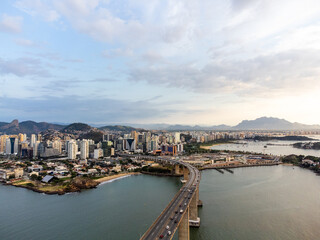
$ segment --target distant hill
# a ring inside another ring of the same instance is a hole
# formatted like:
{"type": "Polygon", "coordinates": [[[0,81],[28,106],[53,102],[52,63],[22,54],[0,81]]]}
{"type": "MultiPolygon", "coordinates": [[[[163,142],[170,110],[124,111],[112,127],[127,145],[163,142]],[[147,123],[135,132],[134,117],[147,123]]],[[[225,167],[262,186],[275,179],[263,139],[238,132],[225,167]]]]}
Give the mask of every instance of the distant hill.
{"type": "Polygon", "coordinates": [[[93,130],[93,128],[87,124],[81,123],[73,123],[69,125],[64,128],[63,128],[61,132],[69,133],[82,132],[88,132],[92,130],[93,130]]]}
{"type": "Polygon", "coordinates": [[[242,130],[307,130],[316,129],[320,130],[320,125],[309,125],[298,123],[292,123],[284,119],[275,118],[269,117],[262,117],[254,120],[244,120],[236,126],[230,126],[222,124],[222,125],[205,126],[197,125],[194,126],[190,125],[181,125],[177,124],[173,125],[167,124],[130,124],[133,126],[138,127],[142,127],[148,129],[158,130],[175,131],[191,131],[208,130],[219,131],[242,130]]]}
{"type": "Polygon", "coordinates": [[[142,130],[144,129],[140,129],[128,126],[116,125],[112,126],[104,126],[99,128],[100,130],[105,131],[117,131],[126,132],[137,131],[142,130]]]}
{"type": "Polygon", "coordinates": [[[2,122],[0,124],[0,132],[8,134],[13,134],[24,133],[29,135],[35,133],[35,134],[39,133],[48,129],[61,130],[64,126],[56,124],[54,124],[43,122],[39,122],[39,123],[32,121],[24,121],[20,123],[19,122],[18,120],[14,120],[10,123],[6,123],[2,122]]]}
{"type": "Polygon", "coordinates": [[[230,130],[232,127],[226,125],[208,126],[203,126],[197,125],[193,126],[187,125],[170,125],[166,127],[161,130],[173,131],[177,131],[181,130],[188,131],[192,131],[209,130],[230,130]]]}
{"type": "Polygon", "coordinates": [[[83,136],[84,137],[88,137],[93,134],[96,139],[101,138],[101,133],[96,133],[94,132],[109,131],[127,132],[136,131],[145,131],[145,129],[153,130],[176,131],[191,131],[208,130],[219,131],[242,130],[310,130],[315,129],[320,130],[320,125],[308,125],[294,122],[294,123],[288,121],[284,119],[269,117],[263,117],[253,120],[244,120],[234,127],[226,125],[221,125],[205,126],[197,125],[193,126],[189,125],[182,125],[178,124],[174,125],[166,124],[129,124],[132,126],[116,125],[110,125],[97,128],[91,127],[90,125],[83,123],[73,123],[67,126],[59,124],[55,124],[44,122],[24,121],[20,123],[18,120],[14,120],[10,123],[0,122],[0,133],[11,134],[25,133],[29,135],[33,133],[36,134],[50,129],[58,131],[62,133],[69,133],[83,136]]]}
{"type": "Polygon", "coordinates": [[[305,130],[316,129],[320,129],[320,125],[307,125],[299,123],[292,123],[284,119],[275,118],[269,117],[263,117],[253,120],[245,120],[240,123],[234,127],[232,128],[235,130],[305,130]]]}
{"type": "Polygon", "coordinates": [[[4,122],[0,122],[0,129],[3,125],[7,125],[9,123],[4,122]]]}
{"type": "Polygon", "coordinates": [[[99,131],[89,131],[89,132],[82,134],[78,137],[81,139],[91,139],[95,141],[95,143],[99,143],[98,142],[103,140],[103,132],[99,131]]]}

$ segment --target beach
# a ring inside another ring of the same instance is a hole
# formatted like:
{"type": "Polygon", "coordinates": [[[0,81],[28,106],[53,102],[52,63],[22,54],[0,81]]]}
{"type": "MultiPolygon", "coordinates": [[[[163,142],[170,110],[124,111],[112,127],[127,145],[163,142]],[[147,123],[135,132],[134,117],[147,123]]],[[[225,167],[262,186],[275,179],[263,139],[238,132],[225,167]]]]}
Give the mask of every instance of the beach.
{"type": "Polygon", "coordinates": [[[213,144],[209,146],[200,146],[200,148],[208,150],[212,149],[210,148],[217,145],[227,144],[225,143],[215,143],[217,144],[213,144]]]}
{"type": "Polygon", "coordinates": [[[104,178],[95,179],[95,181],[101,183],[105,182],[119,178],[121,178],[127,176],[134,175],[138,175],[142,173],[137,172],[133,172],[131,173],[123,173],[110,176],[102,177],[104,178]]]}

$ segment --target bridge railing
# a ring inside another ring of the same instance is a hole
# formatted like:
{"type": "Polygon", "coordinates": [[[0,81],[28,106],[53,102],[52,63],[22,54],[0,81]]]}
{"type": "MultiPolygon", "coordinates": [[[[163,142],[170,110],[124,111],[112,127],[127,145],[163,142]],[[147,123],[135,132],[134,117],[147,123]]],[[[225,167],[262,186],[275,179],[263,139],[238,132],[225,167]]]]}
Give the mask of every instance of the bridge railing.
{"type": "MultiPolygon", "coordinates": [[[[178,198],[181,193],[182,189],[189,181],[188,179],[188,182],[183,185],[174,197],[169,203],[166,207],[157,218],[144,234],[140,239],[141,240],[145,238],[156,224],[158,223],[160,217],[171,207],[173,202],[178,198]]],[[[176,228],[174,232],[172,232],[172,235],[174,235],[174,233],[176,230],[176,228]]],[[[179,163],[182,165],[184,164],[179,163]]]]}

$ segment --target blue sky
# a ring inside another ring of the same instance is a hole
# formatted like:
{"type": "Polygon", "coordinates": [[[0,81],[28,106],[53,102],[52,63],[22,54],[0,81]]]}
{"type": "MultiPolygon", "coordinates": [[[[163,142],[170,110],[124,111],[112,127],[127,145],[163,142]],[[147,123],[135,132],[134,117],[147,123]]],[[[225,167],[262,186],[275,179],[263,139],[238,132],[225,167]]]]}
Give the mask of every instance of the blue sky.
{"type": "Polygon", "coordinates": [[[168,123],[191,124],[236,124],[244,119],[252,119],[263,116],[272,116],[310,124],[319,123],[320,114],[317,108],[320,101],[320,83],[318,79],[320,71],[320,3],[315,0],[281,0],[204,0],[200,1],[178,0],[173,1],[121,0],[66,0],[62,1],[46,0],[3,0],[0,7],[0,121],[10,121],[14,119],[56,122],[119,123],[168,123]]]}

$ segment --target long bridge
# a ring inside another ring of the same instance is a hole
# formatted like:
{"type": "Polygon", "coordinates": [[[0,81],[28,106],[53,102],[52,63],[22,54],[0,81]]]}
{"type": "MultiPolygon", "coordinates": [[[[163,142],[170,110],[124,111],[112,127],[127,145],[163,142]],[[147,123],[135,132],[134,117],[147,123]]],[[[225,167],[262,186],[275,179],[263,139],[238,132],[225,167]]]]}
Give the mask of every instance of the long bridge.
{"type": "MultiPolygon", "coordinates": [[[[189,227],[200,227],[200,219],[198,216],[198,206],[203,205],[199,199],[199,185],[201,176],[199,170],[195,167],[185,162],[164,157],[144,156],[139,155],[138,158],[142,159],[146,159],[165,164],[170,164],[175,166],[175,174],[183,174],[185,183],[167,206],[140,239],[140,240],[173,239],[174,234],[178,231],[179,240],[189,240],[190,236],[189,227]]],[[[135,155],[128,155],[132,157],[135,155]]]]}

